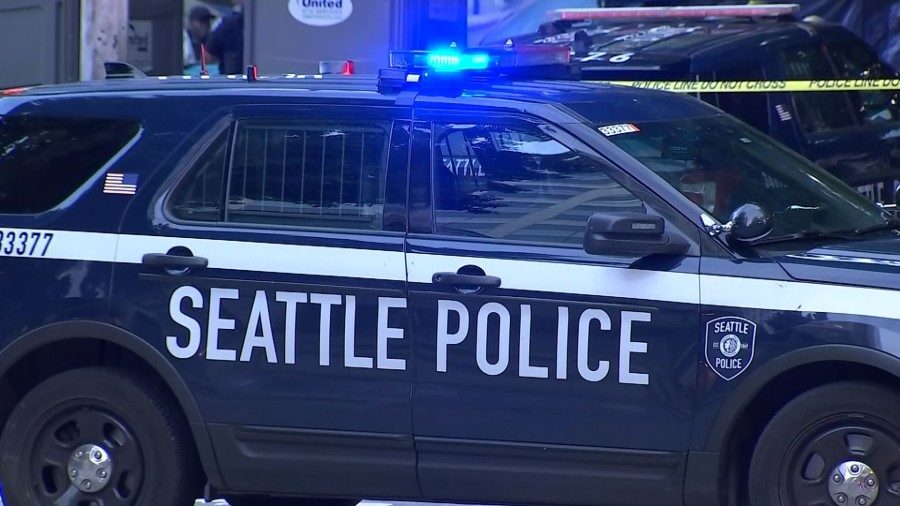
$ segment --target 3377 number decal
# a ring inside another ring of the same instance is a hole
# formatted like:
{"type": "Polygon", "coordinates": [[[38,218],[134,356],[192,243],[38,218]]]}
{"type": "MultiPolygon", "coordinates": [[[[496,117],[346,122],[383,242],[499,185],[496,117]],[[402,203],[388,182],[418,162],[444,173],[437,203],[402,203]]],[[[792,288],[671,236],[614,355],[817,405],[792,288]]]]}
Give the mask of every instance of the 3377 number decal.
{"type": "Polygon", "coordinates": [[[54,233],[24,230],[0,230],[0,256],[27,256],[42,257],[46,255],[54,235],[54,233]]]}

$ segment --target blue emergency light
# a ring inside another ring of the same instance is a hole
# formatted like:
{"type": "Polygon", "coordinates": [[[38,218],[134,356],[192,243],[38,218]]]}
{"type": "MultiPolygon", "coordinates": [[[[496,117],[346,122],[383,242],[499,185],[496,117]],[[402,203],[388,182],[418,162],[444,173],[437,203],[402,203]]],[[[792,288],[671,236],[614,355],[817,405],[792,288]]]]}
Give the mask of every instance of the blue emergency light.
{"type": "Polygon", "coordinates": [[[488,80],[500,78],[564,78],[559,74],[568,72],[571,52],[567,46],[533,45],[515,46],[510,42],[503,46],[466,49],[451,47],[428,51],[418,50],[390,51],[390,68],[379,71],[379,89],[397,89],[407,86],[451,88],[457,87],[463,82],[475,80],[488,80]],[[556,75],[551,74],[555,69],[556,75]]]}
{"type": "Polygon", "coordinates": [[[426,66],[436,72],[449,72],[469,70],[484,70],[488,68],[490,61],[489,55],[484,53],[474,53],[470,54],[453,52],[430,52],[426,54],[426,66]]]}
{"type": "Polygon", "coordinates": [[[472,50],[452,48],[424,51],[419,50],[403,51],[391,51],[390,62],[392,68],[423,73],[481,72],[488,71],[501,74],[527,67],[558,65],[567,65],[570,60],[570,50],[566,47],[543,45],[545,46],[523,46],[517,47],[510,44],[505,46],[480,48],[472,50]]]}

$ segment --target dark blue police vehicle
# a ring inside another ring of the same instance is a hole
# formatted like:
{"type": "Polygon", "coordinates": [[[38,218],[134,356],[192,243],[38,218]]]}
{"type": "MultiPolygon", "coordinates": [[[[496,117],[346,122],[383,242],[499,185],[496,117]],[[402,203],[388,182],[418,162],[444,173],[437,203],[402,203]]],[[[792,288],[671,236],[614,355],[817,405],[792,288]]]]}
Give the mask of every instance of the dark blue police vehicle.
{"type": "Polygon", "coordinates": [[[584,80],[693,81],[771,81],[772,87],[765,92],[730,92],[726,90],[698,94],[701,98],[766,133],[818,164],[877,202],[893,204],[900,177],[900,80],[896,80],[893,89],[858,91],[833,86],[826,91],[793,92],[775,84],[780,81],[807,80],[833,81],[897,78],[899,74],[860,39],[841,26],[814,20],[799,21],[793,17],[798,5],[774,5],[661,8],[588,8],[597,4],[595,0],[556,0],[549,2],[536,2],[518,16],[508,19],[487,36],[484,43],[501,44],[506,40],[572,47],[574,61],[584,80]],[[538,28],[537,15],[543,14],[545,23],[538,28]]]}
{"type": "Polygon", "coordinates": [[[498,503],[654,505],[667,504],[900,504],[900,242],[894,220],[850,187],[764,135],[694,98],[669,93],[573,82],[518,81],[454,69],[497,70],[502,61],[565,61],[565,50],[545,52],[394,54],[395,68],[375,77],[321,76],[137,79],[8,90],[0,100],[0,275],[5,288],[0,325],[0,478],[11,505],[187,505],[201,493],[226,496],[235,504],[339,503],[360,497],[498,503]]]}

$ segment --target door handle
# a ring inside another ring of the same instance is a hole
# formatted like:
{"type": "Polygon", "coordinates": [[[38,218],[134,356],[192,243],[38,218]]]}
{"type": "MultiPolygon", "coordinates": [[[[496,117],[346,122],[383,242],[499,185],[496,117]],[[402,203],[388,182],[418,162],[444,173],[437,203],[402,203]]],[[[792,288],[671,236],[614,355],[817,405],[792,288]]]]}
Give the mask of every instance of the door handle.
{"type": "Polygon", "coordinates": [[[148,253],[143,255],[142,262],[145,265],[167,269],[189,269],[204,268],[208,266],[208,259],[203,257],[178,255],[158,253],[148,253]]]}
{"type": "Polygon", "coordinates": [[[440,272],[432,274],[432,282],[439,285],[475,287],[496,288],[501,286],[501,278],[495,276],[472,274],[463,274],[451,272],[440,272]]]}

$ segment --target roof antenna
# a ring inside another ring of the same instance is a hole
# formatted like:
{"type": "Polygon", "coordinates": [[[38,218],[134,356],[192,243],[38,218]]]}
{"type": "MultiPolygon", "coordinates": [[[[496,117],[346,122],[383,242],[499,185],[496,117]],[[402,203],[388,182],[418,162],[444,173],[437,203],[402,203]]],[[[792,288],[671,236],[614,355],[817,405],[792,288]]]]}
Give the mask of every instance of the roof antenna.
{"type": "Polygon", "coordinates": [[[200,76],[210,76],[207,68],[207,52],[205,46],[202,42],[200,45],[201,57],[201,69],[200,76]]]}

